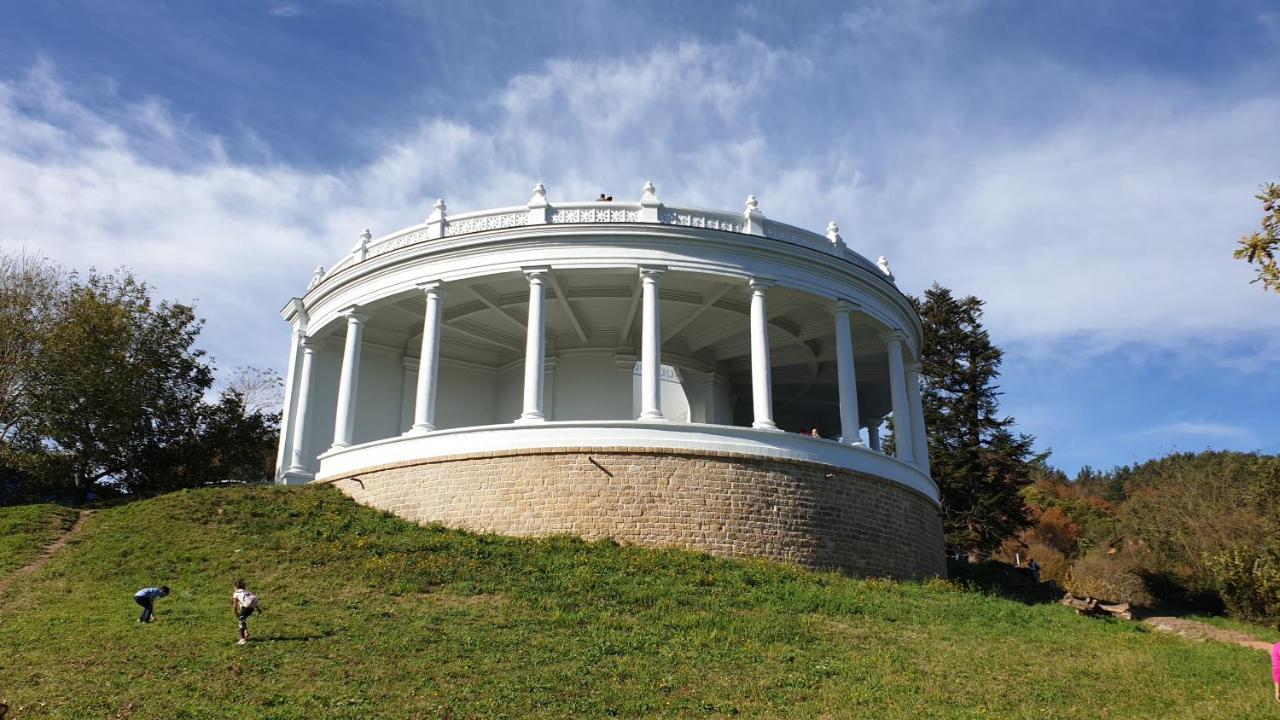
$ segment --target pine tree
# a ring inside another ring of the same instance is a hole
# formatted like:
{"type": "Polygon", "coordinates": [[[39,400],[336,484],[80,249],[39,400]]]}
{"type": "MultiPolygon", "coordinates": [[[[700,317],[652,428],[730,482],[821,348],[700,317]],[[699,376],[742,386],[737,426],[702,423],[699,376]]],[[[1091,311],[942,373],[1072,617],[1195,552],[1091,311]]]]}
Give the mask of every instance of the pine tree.
{"type": "Polygon", "coordinates": [[[973,296],[956,299],[949,290],[935,283],[916,304],[924,325],[922,401],[928,436],[932,474],[940,489],[948,548],[980,555],[988,552],[1029,524],[1020,490],[1031,482],[1031,465],[1044,457],[1033,454],[1034,437],[1013,433],[1014,418],[999,416],[997,379],[1003,354],[982,326],[983,301],[973,296]]]}

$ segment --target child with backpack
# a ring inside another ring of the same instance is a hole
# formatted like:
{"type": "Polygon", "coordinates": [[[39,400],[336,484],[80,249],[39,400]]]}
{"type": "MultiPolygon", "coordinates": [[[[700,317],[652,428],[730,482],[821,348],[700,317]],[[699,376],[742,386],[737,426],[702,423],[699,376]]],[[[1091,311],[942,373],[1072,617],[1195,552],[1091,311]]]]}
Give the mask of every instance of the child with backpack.
{"type": "Polygon", "coordinates": [[[258,596],[247,590],[244,579],[239,579],[234,582],[233,601],[233,610],[238,622],[240,636],[239,645],[247,644],[249,637],[247,619],[258,609],[259,601],[258,596]]]}

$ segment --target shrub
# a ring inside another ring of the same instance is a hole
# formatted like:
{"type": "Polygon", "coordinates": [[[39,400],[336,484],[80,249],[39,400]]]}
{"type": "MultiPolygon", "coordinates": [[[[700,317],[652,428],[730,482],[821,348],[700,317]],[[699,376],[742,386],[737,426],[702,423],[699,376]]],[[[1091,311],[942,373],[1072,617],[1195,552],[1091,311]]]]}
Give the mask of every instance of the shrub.
{"type": "Polygon", "coordinates": [[[1135,564],[1126,558],[1109,556],[1102,552],[1093,552],[1079,559],[1070,567],[1064,586],[1074,595],[1148,606],[1153,603],[1153,598],[1135,564]]]}
{"type": "Polygon", "coordinates": [[[1054,582],[1063,587],[1070,567],[1070,562],[1064,554],[1044,544],[1036,543],[1029,546],[1025,555],[1030,559],[1034,559],[1040,564],[1040,582],[1054,582]]]}
{"type": "Polygon", "coordinates": [[[1228,612],[1235,617],[1248,620],[1264,620],[1280,618],[1280,560],[1274,550],[1260,551],[1236,547],[1208,557],[1205,562],[1219,584],[1219,593],[1228,612]]]}

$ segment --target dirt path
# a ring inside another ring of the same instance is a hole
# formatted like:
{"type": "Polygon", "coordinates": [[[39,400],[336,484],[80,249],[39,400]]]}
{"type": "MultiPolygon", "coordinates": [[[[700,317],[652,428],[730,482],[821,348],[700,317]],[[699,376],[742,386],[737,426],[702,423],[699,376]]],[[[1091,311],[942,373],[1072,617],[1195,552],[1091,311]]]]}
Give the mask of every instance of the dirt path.
{"type": "Polygon", "coordinates": [[[95,511],[89,510],[80,510],[76,521],[67,531],[46,547],[41,555],[26,565],[14,571],[5,577],[0,579],[0,593],[5,592],[13,582],[40,569],[52,558],[55,553],[63,547],[71,536],[79,531],[87,519],[95,511]]]}
{"type": "Polygon", "coordinates": [[[1145,617],[1142,622],[1155,630],[1175,634],[1191,640],[1202,640],[1209,639],[1264,651],[1269,651],[1272,645],[1241,632],[1216,627],[1199,621],[1167,616],[1145,617]]]}

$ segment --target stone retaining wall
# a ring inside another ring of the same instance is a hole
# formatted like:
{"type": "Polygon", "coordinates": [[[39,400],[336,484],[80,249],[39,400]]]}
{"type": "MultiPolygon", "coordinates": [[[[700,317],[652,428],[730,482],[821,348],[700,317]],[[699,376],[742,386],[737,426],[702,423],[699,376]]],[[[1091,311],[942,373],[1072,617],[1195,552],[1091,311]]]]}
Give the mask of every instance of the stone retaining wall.
{"type": "Polygon", "coordinates": [[[937,506],[929,499],[896,483],[834,467],[713,452],[656,453],[651,449],[571,448],[457,456],[369,469],[344,477],[326,479],[359,502],[419,523],[440,523],[449,527],[519,536],[574,535],[653,547],[681,547],[732,557],[756,556],[818,568],[837,568],[855,575],[916,578],[945,574],[943,531],[937,506]]]}

